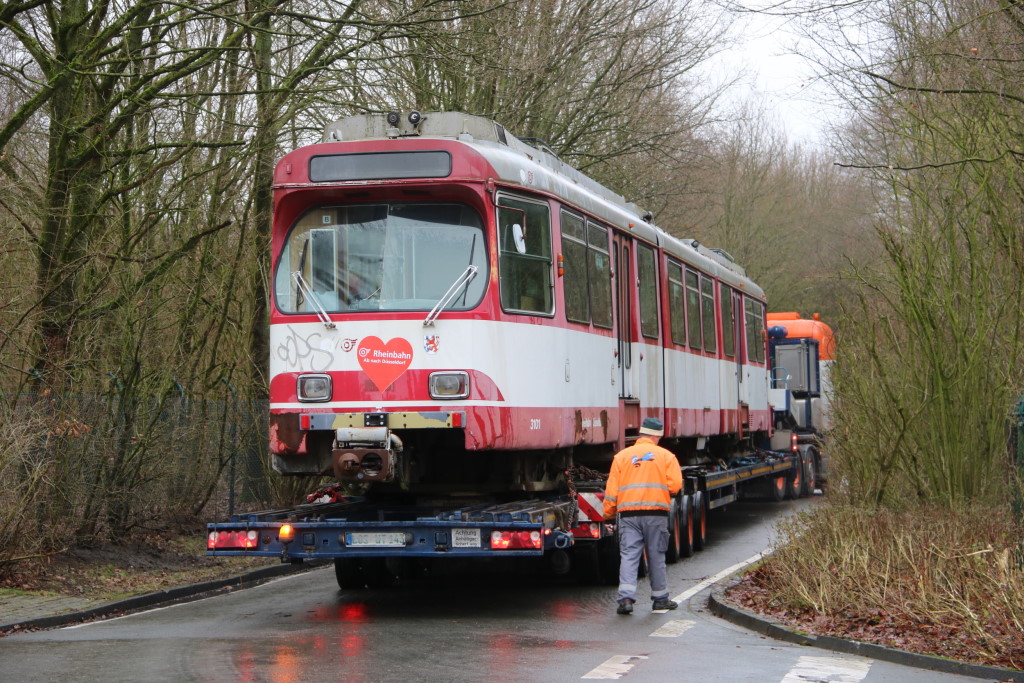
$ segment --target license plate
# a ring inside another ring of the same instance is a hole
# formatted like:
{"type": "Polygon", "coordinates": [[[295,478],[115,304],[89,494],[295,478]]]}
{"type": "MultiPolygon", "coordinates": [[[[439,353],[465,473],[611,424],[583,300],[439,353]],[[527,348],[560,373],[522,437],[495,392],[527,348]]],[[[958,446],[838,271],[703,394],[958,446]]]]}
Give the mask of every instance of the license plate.
{"type": "Polygon", "coordinates": [[[452,547],[459,548],[477,548],[481,547],[481,533],[479,528],[472,528],[468,529],[458,528],[452,529],[452,547]]]}
{"type": "Polygon", "coordinates": [[[346,545],[353,547],[403,547],[407,544],[404,532],[352,532],[346,534],[346,545]]]}

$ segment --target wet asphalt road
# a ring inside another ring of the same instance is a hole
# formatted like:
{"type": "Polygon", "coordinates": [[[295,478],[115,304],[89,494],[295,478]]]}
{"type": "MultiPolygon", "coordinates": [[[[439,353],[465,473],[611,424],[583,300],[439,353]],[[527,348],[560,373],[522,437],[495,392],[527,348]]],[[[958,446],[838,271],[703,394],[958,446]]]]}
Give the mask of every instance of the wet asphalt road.
{"type": "MultiPolygon", "coordinates": [[[[706,609],[707,590],[696,593],[673,612],[652,613],[646,600],[648,586],[642,581],[636,613],[628,618],[614,614],[615,587],[577,585],[568,579],[484,571],[414,580],[386,590],[338,591],[332,568],[324,568],[237,592],[82,626],[0,638],[0,681],[576,681],[593,679],[647,681],[934,681],[977,680],[925,671],[778,642],[750,632],[712,616],[706,609]]],[[[727,568],[757,555],[770,546],[774,521],[819,501],[812,499],[782,503],[741,503],[710,516],[707,549],[669,568],[670,594],[676,597],[727,568]]]]}

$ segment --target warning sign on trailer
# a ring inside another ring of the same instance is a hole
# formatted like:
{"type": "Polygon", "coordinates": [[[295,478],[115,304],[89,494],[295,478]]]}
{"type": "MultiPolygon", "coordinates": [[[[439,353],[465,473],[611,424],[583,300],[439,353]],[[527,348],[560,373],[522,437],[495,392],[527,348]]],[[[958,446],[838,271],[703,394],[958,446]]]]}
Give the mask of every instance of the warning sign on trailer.
{"type": "Polygon", "coordinates": [[[452,529],[452,547],[457,548],[477,548],[481,547],[481,532],[479,528],[471,528],[467,529],[461,528],[452,529]]]}

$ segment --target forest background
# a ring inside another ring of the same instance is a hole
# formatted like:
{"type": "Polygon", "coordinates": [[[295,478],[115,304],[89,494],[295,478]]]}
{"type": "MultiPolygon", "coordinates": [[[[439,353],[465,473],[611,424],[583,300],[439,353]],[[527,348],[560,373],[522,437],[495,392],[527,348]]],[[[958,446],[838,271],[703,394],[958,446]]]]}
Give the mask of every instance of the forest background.
{"type": "MultiPolygon", "coordinates": [[[[821,313],[840,330],[833,468],[834,507],[877,513],[923,506],[966,514],[981,505],[1000,521],[996,532],[963,543],[1009,551],[1020,608],[1020,505],[1020,452],[1012,442],[1024,381],[1021,365],[1024,249],[1022,175],[1024,9],[1015,0],[941,0],[926,6],[901,0],[862,0],[835,6],[800,0],[767,8],[710,7],[692,0],[274,0],[169,3],[153,0],[22,0],[0,8],[0,563],[220,515],[240,505],[291,501],[309,482],[287,482],[264,471],[271,168],[283,152],[318,140],[325,123],[355,112],[457,110],[492,117],[519,136],[541,138],[564,160],[651,211],[664,229],[726,250],[767,290],[771,309],[821,313]],[[755,102],[727,108],[730,79],[711,85],[700,67],[725,46],[728,11],[784,12],[819,45],[811,56],[847,117],[820,148],[794,146],[755,102]]],[[[838,606],[803,600],[819,611],[838,606]]]]}

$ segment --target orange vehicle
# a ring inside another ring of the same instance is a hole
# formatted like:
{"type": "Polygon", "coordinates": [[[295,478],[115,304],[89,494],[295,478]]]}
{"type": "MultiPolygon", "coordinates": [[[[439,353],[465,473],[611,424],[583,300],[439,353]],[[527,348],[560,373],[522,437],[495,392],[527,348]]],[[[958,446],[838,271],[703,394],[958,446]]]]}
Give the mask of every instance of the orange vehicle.
{"type": "Polygon", "coordinates": [[[835,342],[832,329],[815,314],[809,320],[794,312],[768,313],[767,320],[771,374],[770,400],[773,406],[775,432],[772,438],[772,448],[780,450],[788,447],[799,455],[802,465],[804,486],[813,490],[820,487],[825,480],[826,474],[823,446],[824,435],[831,426],[831,394],[830,371],[835,352],[835,342]]]}

